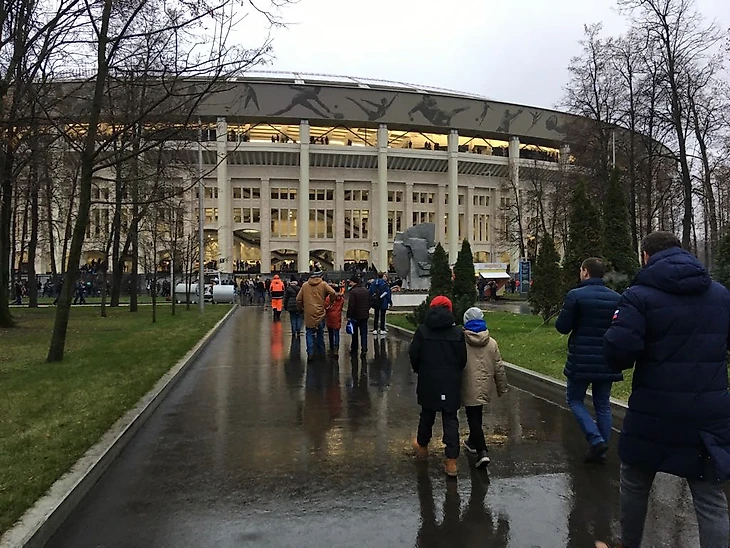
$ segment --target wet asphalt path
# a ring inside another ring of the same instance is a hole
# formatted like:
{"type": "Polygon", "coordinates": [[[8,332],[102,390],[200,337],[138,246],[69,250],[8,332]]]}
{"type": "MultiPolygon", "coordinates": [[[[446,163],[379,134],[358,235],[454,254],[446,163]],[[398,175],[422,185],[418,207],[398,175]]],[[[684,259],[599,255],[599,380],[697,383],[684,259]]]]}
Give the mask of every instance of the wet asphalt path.
{"type": "MultiPolygon", "coordinates": [[[[251,307],[238,310],[47,546],[54,547],[387,547],[391,546],[531,548],[592,547],[594,538],[611,538],[618,527],[618,465],[614,450],[607,465],[588,467],[581,462],[586,446],[569,411],[516,388],[494,402],[484,418],[492,462],[488,473],[472,471],[462,452],[458,481],[446,480],[440,469],[442,450],[433,450],[428,464],[415,464],[409,447],[418,419],[414,377],[407,361],[408,342],[391,335],[376,344],[372,335],[367,360],[352,360],[343,351],[338,360],[306,364],[304,344],[292,338],[287,315],[281,323],[271,324],[271,312],[251,307]]],[[[645,547],[685,547],[698,546],[695,519],[686,485],[668,476],[658,478],[647,524],[645,547]]],[[[432,446],[440,446],[440,426],[437,420],[432,446]]],[[[342,330],[343,350],[350,343],[342,330]]]]}

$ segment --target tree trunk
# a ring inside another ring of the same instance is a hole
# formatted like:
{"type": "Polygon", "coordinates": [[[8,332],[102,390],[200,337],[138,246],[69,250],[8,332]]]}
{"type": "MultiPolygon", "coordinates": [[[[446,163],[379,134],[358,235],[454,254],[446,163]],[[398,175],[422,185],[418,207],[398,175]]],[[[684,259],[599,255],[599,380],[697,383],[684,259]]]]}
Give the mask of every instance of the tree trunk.
{"type": "Polygon", "coordinates": [[[5,149],[0,157],[0,175],[2,179],[0,183],[0,303],[0,328],[15,327],[15,322],[10,312],[9,290],[11,282],[10,275],[11,265],[10,261],[11,255],[11,247],[12,205],[12,194],[13,190],[12,177],[14,152],[9,144],[5,144],[5,149]]]}
{"type": "Polygon", "coordinates": [[[47,361],[52,362],[62,361],[64,355],[73,290],[75,285],[90,210],[91,200],[92,181],[96,151],[96,136],[103,100],[105,84],[108,73],[108,66],[106,56],[107,35],[112,7],[112,0],[104,0],[103,12],[101,17],[97,58],[97,71],[93,102],[89,115],[84,147],[81,157],[81,171],[78,215],[75,224],[69,254],[69,266],[57,304],[56,314],[47,361]]]}
{"type": "Polygon", "coordinates": [[[30,191],[31,195],[31,222],[30,237],[28,247],[28,266],[29,288],[29,307],[35,308],[38,307],[38,292],[36,266],[35,267],[38,241],[39,223],[39,191],[37,167],[35,165],[36,154],[34,154],[34,159],[31,165],[30,181],[31,187],[30,191]]]}
{"type": "Polygon", "coordinates": [[[52,277],[53,281],[53,287],[57,287],[58,277],[58,270],[56,265],[54,225],[53,217],[53,187],[52,178],[50,177],[47,159],[44,168],[44,177],[47,203],[46,205],[48,241],[50,256],[52,277]]]}
{"type": "Polygon", "coordinates": [[[113,218],[111,230],[113,231],[112,252],[112,263],[113,267],[112,276],[111,307],[115,307],[119,306],[122,281],[124,270],[124,264],[123,257],[120,256],[121,226],[122,197],[124,189],[122,179],[122,165],[117,165],[115,171],[115,210],[113,218]]]}

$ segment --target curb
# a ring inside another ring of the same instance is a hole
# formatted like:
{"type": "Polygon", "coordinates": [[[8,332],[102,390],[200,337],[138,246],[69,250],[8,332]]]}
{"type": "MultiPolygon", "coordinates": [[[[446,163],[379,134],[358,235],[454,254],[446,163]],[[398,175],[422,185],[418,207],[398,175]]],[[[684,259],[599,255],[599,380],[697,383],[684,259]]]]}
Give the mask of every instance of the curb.
{"type": "MultiPolygon", "coordinates": [[[[565,399],[567,383],[562,381],[507,362],[503,362],[509,373],[508,378],[510,384],[535,396],[546,400],[565,409],[569,409],[565,399]]],[[[610,400],[615,429],[620,429],[628,408],[626,402],[612,398],[610,400]]],[[[388,327],[399,336],[410,340],[414,333],[413,331],[387,323],[388,327]]],[[[587,395],[592,404],[592,396],[590,390],[587,395]]]]}
{"type": "Polygon", "coordinates": [[[68,517],[159,405],[167,394],[195,360],[201,354],[228,319],[234,314],[238,307],[233,305],[230,311],[182,358],[158,380],[154,387],[141,398],[134,407],[125,413],[71,468],[68,472],[64,473],[34,505],[25,512],[15,525],[0,538],[0,548],[42,548],[68,517]]]}

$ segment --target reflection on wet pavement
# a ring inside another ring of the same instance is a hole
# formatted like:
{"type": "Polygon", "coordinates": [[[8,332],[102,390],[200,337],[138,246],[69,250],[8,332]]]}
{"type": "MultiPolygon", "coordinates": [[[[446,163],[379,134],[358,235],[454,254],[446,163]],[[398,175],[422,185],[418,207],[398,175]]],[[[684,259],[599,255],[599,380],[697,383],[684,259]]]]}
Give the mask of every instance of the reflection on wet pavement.
{"type": "MultiPolygon", "coordinates": [[[[236,313],[48,545],[56,547],[167,547],[440,546],[540,548],[592,547],[594,538],[614,538],[618,528],[618,465],[613,451],[607,466],[587,467],[581,462],[586,446],[571,415],[560,407],[516,389],[495,400],[484,420],[492,457],[489,473],[469,469],[467,456],[461,455],[459,481],[446,480],[440,471],[441,449],[433,446],[429,463],[416,464],[410,455],[410,441],[417,424],[415,381],[407,360],[408,342],[392,337],[372,343],[366,360],[343,355],[306,365],[303,339],[292,338],[288,320],[272,325],[269,314],[257,308],[245,308],[236,313]]],[[[646,546],[687,547],[697,545],[696,523],[686,486],[672,477],[658,477],[646,530],[646,546]]],[[[467,423],[462,415],[460,422],[463,433],[467,423]]],[[[343,332],[343,349],[350,342],[343,332]]],[[[434,440],[442,436],[437,425],[434,440]]]]}

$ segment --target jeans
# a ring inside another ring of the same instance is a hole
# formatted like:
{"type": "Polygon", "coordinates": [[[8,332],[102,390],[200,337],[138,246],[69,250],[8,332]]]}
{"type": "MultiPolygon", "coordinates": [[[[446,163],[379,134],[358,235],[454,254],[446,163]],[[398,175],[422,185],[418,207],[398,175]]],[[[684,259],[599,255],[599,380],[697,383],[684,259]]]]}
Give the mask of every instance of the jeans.
{"type": "Polygon", "coordinates": [[[301,332],[303,325],[303,313],[299,312],[290,312],[291,329],[293,334],[298,334],[301,332]]]}
{"type": "MultiPolygon", "coordinates": [[[[620,518],[623,544],[625,548],[640,548],[647,510],[648,500],[655,472],[642,469],[622,463],[620,473],[620,518]]],[[[728,520],[728,506],[722,483],[704,480],[688,480],[698,521],[701,548],[727,547],[730,540],[730,524],[728,520]]]]}
{"type": "Polygon", "coordinates": [[[483,412],[483,406],[479,405],[480,406],[469,406],[465,407],[467,420],[469,428],[469,438],[468,436],[469,445],[479,452],[483,451],[487,451],[487,447],[483,432],[482,424],[483,412]]]}
{"type": "Polygon", "coordinates": [[[592,446],[602,443],[608,443],[611,435],[612,419],[610,404],[611,381],[590,382],[586,381],[567,380],[566,400],[588,442],[592,446]],[[594,421],[584,402],[588,385],[592,385],[593,403],[597,419],[594,421]]]}
{"type": "Polygon", "coordinates": [[[328,328],[328,333],[330,350],[334,351],[334,350],[339,348],[340,342],[340,328],[328,328]]]}
{"type": "Polygon", "coordinates": [[[325,323],[324,320],[314,328],[306,327],[306,350],[308,356],[313,356],[315,349],[315,335],[316,337],[316,343],[317,351],[323,354],[325,353],[324,332],[325,323]]]}
{"type": "Polygon", "coordinates": [[[387,309],[383,309],[376,307],[374,310],[374,319],[373,330],[385,330],[385,321],[387,309]]]}
{"type": "Polygon", "coordinates": [[[368,329],[368,318],[363,320],[354,320],[355,324],[355,328],[352,337],[351,352],[356,354],[358,351],[358,335],[362,342],[362,354],[367,353],[368,329]]]}
{"type": "MultiPolygon", "coordinates": [[[[453,412],[441,411],[443,428],[443,442],[445,446],[445,454],[446,458],[455,459],[459,457],[459,425],[457,412],[453,412]]],[[[432,428],[436,417],[437,411],[421,407],[421,411],[417,435],[417,442],[420,446],[425,447],[429,444],[432,436],[432,428]]]]}

